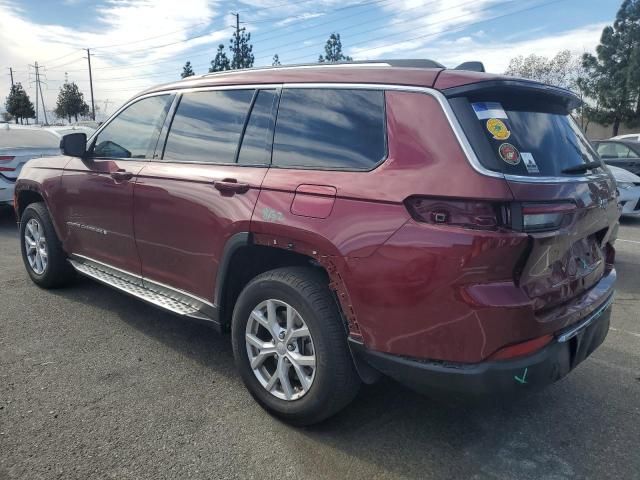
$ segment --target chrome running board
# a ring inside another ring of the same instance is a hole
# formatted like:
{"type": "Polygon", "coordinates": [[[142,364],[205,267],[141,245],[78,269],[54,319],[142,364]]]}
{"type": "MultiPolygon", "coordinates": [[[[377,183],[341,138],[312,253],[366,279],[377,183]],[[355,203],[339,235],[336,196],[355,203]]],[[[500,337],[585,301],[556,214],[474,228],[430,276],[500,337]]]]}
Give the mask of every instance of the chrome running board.
{"type": "Polygon", "coordinates": [[[181,291],[97,261],[80,255],[72,255],[69,261],[76,271],[83,275],[158,307],[178,315],[208,322],[212,322],[219,326],[217,318],[217,309],[210,303],[181,291]]]}

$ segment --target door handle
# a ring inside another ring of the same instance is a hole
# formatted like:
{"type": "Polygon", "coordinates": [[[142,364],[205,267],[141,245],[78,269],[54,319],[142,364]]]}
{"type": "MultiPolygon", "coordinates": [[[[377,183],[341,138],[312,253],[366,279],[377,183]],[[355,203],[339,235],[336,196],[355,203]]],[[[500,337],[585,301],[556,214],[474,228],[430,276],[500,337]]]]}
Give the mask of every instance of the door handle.
{"type": "Polygon", "coordinates": [[[114,180],[119,181],[127,181],[132,179],[133,177],[133,173],[131,172],[126,171],[123,169],[118,169],[118,170],[110,173],[110,175],[114,180]]]}
{"type": "Polygon", "coordinates": [[[239,194],[246,193],[250,187],[248,183],[240,183],[235,179],[230,178],[226,178],[219,181],[214,181],[214,187],[222,193],[225,194],[233,194],[237,193],[239,194]]]}

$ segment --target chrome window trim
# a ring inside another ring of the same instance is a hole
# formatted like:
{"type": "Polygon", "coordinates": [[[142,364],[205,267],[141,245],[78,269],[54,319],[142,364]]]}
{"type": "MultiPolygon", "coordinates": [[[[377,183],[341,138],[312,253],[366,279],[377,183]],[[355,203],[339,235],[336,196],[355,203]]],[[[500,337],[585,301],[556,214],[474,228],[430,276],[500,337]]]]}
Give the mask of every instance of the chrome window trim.
{"type": "Polygon", "coordinates": [[[430,87],[411,86],[395,84],[358,83],[338,83],[326,82],[304,83],[288,83],[260,83],[225,85],[216,85],[179,88],[175,87],[145,94],[134,97],[117,110],[89,139],[88,143],[124,109],[136,101],[152,96],[214,90],[262,89],[279,88],[323,88],[379,90],[412,92],[430,95],[438,102],[448,121],[460,146],[472,168],[478,173],[485,176],[523,183],[577,183],[609,178],[607,173],[569,177],[545,176],[535,177],[505,174],[487,169],[482,165],[470,144],[447,99],[442,92],[430,87]]]}

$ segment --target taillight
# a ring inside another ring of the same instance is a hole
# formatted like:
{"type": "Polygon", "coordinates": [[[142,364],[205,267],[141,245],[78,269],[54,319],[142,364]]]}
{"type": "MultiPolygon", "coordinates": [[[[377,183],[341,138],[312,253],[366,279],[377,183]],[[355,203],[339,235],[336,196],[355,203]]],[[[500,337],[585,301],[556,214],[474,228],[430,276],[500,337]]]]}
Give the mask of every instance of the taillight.
{"type": "Polygon", "coordinates": [[[540,232],[544,231],[555,230],[570,223],[572,214],[576,209],[575,204],[567,202],[561,203],[534,203],[516,204],[512,205],[512,216],[513,222],[512,226],[514,229],[526,232],[540,232]]]}
{"type": "Polygon", "coordinates": [[[539,232],[555,230],[569,224],[576,208],[575,204],[569,202],[553,203],[495,203],[478,200],[454,200],[439,198],[417,196],[408,198],[405,203],[414,220],[424,223],[448,225],[477,229],[494,230],[501,228],[508,228],[522,232],[539,232]]]}
{"type": "Polygon", "coordinates": [[[2,165],[13,161],[15,157],[16,156],[0,156],[0,171],[7,171],[7,172],[11,171],[15,171],[15,167],[7,167],[2,165]]]}
{"type": "Polygon", "coordinates": [[[405,203],[410,213],[415,220],[425,223],[450,225],[476,229],[495,230],[501,223],[500,206],[489,202],[477,201],[450,200],[438,198],[420,197],[410,197],[405,203]]]}

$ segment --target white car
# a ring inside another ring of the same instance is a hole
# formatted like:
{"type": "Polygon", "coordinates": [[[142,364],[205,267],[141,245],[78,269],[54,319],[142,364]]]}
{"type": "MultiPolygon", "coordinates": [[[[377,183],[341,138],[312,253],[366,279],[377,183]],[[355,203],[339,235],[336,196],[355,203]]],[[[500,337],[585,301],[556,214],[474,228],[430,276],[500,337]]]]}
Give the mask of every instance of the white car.
{"type": "Polygon", "coordinates": [[[636,133],[637,134],[628,134],[620,135],[610,138],[610,140],[628,140],[638,142],[640,142],[640,134],[636,133]]]}
{"type": "Polygon", "coordinates": [[[59,146],[61,137],[69,133],[84,132],[88,136],[94,131],[86,127],[51,127],[45,128],[37,126],[28,126],[8,124],[2,124],[0,128],[0,205],[13,204],[13,195],[15,182],[24,164],[32,158],[60,154],[59,146]]]}
{"type": "Polygon", "coordinates": [[[640,176],[634,174],[624,169],[612,166],[608,166],[616,181],[620,195],[618,201],[621,206],[621,216],[640,217],[640,176]]]}

